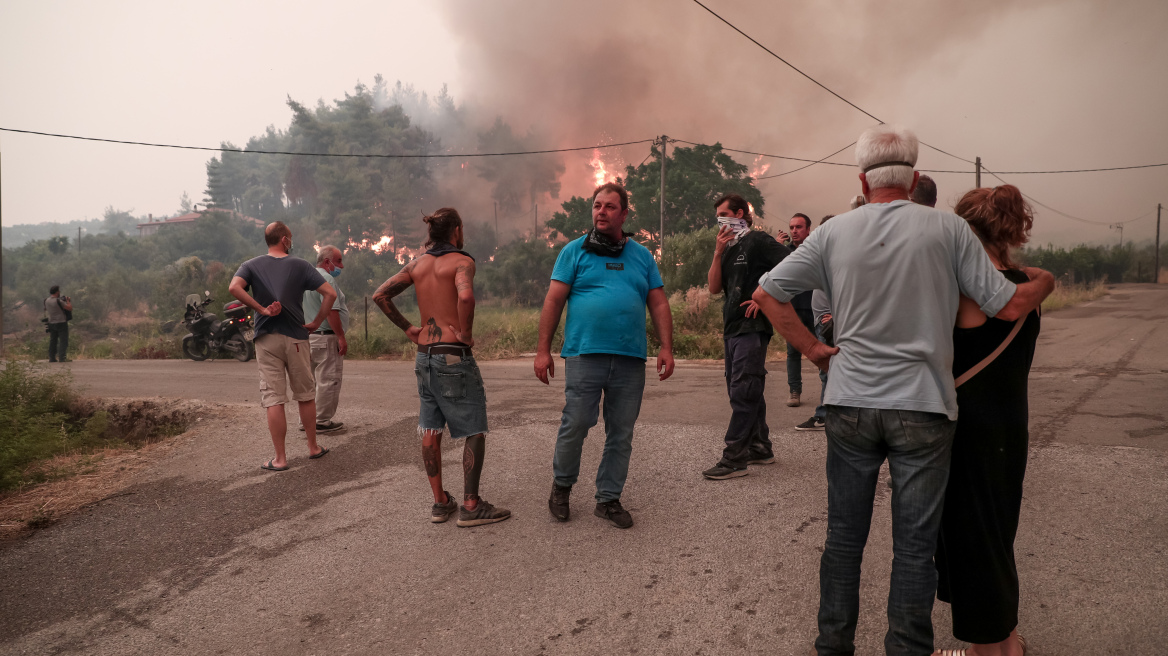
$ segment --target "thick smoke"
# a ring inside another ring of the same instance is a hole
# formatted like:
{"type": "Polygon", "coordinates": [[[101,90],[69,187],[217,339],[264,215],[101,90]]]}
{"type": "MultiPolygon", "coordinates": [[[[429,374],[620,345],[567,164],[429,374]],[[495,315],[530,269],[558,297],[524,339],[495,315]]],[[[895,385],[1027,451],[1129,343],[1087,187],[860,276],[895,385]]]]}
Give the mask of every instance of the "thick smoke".
{"type": "MultiPolygon", "coordinates": [[[[1168,139],[1160,128],[1151,144],[1144,133],[1159,123],[1155,108],[1168,100],[1163,90],[1140,91],[1137,76],[1163,69],[1168,53],[1162,44],[1136,54],[1129,41],[1144,31],[1151,45],[1168,41],[1147,24],[1164,26],[1168,5],[1150,0],[1119,10],[1103,3],[989,2],[814,3],[724,0],[708,3],[716,11],[837,92],[882,119],[914,128],[923,140],[967,158],[979,154],[999,167],[1055,168],[1162,161],[1168,139]],[[1085,94],[1080,104],[1051,103],[1038,89],[1075,93],[1066,71],[1093,56],[1104,57],[1103,71],[1086,70],[1084,85],[1115,79],[1104,72],[1109,64],[1132,76],[1131,83],[1109,98],[1085,94]],[[1115,99],[1143,93],[1153,102],[1131,122],[1101,124],[1089,151],[1060,147],[1064,130],[1109,119],[1108,109],[1115,99]]],[[[658,135],[799,157],[819,158],[847,144],[873,121],[774,59],[694,3],[682,1],[536,3],[502,0],[489,3],[447,2],[445,19],[455,38],[463,77],[455,87],[475,104],[506,117],[516,129],[532,128],[546,136],[550,147],[651,138],[658,135]]],[[[804,172],[758,183],[767,196],[769,224],[784,222],[796,210],[818,215],[843,211],[858,188],[855,169],[819,166],[804,172]]],[[[1091,203],[1076,194],[1084,179],[1011,180],[1054,205],[1095,218],[1118,207],[1115,203],[1091,203]]],[[[593,182],[588,153],[566,156],[562,197],[587,193],[593,182]]],[[[1106,180],[1123,187],[1121,214],[1155,202],[1136,193],[1161,173],[1106,180]]],[[[943,204],[973,185],[972,175],[937,174],[943,204]]],[[[970,170],[972,166],[922,147],[921,167],[970,170]]],[[[648,152],[647,144],[604,154],[636,165],[648,152]]],[[[797,163],[767,160],[770,175],[801,166],[797,163]]],[[[1047,214],[1045,227],[1074,225],[1047,214]]],[[[834,161],[853,163],[851,150],[834,157],[834,161]]],[[[1074,241],[1106,239],[1097,230],[1074,241]]]]}

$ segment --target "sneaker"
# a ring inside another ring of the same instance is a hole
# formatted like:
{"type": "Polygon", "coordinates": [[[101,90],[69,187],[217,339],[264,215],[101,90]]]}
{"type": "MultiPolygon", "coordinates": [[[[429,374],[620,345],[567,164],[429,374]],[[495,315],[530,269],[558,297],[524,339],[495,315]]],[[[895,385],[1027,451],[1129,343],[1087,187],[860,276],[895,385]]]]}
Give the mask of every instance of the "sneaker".
{"type": "Polygon", "coordinates": [[[702,472],[702,475],[708,479],[715,480],[721,480],[745,476],[749,474],[746,468],[739,469],[719,464],[702,472]]]}
{"type": "Polygon", "coordinates": [[[813,417],[795,426],[795,429],[799,431],[821,431],[825,430],[825,422],[823,418],[813,417]]]}
{"type": "Polygon", "coordinates": [[[562,487],[554,483],[548,502],[549,510],[552,516],[557,520],[561,522],[569,521],[570,513],[569,498],[572,487],[562,487]]]}
{"type": "Polygon", "coordinates": [[[772,455],[764,455],[754,456],[746,462],[749,464],[761,465],[766,464],[772,464],[776,462],[776,458],[772,455]]]}
{"type": "Polygon", "coordinates": [[[332,432],[340,429],[344,426],[343,422],[335,422],[331,420],[325,422],[316,424],[316,429],[318,433],[323,433],[332,432]]]}
{"type": "Polygon", "coordinates": [[[800,400],[801,392],[791,392],[786,404],[789,407],[799,407],[801,404],[800,400]]]}
{"type": "Polygon", "coordinates": [[[448,492],[444,491],[448,500],[444,503],[434,503],[432,507],[432,514],[431,521],[434,523],[442,523],[447,521],[459,508],[458,504],[448,492]]]}
{"type": "Polygon", "coordinates": [[[503,508],[497,508],[480,498],[474,510],[469,510],[464,506],[460,507],[459,517],[455,524],[460,527],[467,527],[476,526],[504,521],[511,516],[511,512],[503,508]]]}
{"type": "Polygon", "coordinates": [[[619,528],[625,529],[633,526],[633,520],[630,514],[622,506],[619,500],[615,500],[597,504],[593,513],[597,516],[606,519],[619,528]]]}

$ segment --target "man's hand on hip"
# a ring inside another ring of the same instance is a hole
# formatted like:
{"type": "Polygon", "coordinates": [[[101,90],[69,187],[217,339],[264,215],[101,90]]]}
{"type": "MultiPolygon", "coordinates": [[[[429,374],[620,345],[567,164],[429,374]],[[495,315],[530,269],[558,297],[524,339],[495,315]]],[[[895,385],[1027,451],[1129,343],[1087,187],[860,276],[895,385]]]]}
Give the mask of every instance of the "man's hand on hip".
{"type": "Polygon", "coordinates": [[[802,354],[806,357],[821,370],[826,372],[829,368],[829,361],[831,357],[839,353],[839,347],[830,347],[820,342],[816,342],[814,346],[806,352],[802,354]]]}
{"type": "Polygon", "coordinates": [[[276,316],[282,312],[282,305],[278,300],[265,308],[260,308],[259,313],[265,316],[271,317],[276,316]]]}
{"type": "Polygon", "coordinates": [[[550,352],[537,352],[534,362],[535,377],[545,384],[549,384],[549,377],[554,379],[554,360],[550,352]]]}
{"type": "Polygon", "coordinates": [[[419,344],[420,342],[421,327],[411,325],[405,332],[408,339],[415,344],[419,344]]]}

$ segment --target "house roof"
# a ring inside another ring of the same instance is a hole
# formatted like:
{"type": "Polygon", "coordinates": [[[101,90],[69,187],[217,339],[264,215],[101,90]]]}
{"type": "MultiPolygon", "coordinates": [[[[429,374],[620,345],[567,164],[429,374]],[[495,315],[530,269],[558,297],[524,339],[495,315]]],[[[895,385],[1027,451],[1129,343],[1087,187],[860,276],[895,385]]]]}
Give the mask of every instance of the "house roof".
{"type": "Polygon", "coordinates": [[[252,223],[260,227],[265,227],[263,221],[252,217],[237,214],[233,210],[217,208],[210,208],[203,211],[193,211],[176,217],[138,224],[139,227],[154,225],[177,224],[188,223],[196,221],[209,212],[227,212],[239,220],[252,223]]]}

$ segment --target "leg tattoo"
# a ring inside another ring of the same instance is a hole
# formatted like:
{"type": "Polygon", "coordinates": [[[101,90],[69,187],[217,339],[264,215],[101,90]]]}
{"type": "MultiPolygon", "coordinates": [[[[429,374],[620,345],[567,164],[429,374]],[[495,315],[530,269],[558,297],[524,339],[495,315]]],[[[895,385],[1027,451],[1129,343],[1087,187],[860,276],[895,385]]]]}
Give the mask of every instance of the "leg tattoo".
{"type": "Polygon", "coordinates": [[[464,475],[464,499],[478,498],[479,482],[482,469],[485,449],[485,438],[482,434],[468,437],[464,449],[463,463],[464,475]]]}
{"type": "Polygon", "coordinates": [[[428,477],[432,478],[441,476],[441,454],[440,445],[441,433],[434,431],[426,431],[423,440],[422,449],[423,459],[426,471],[428,477]]]}

